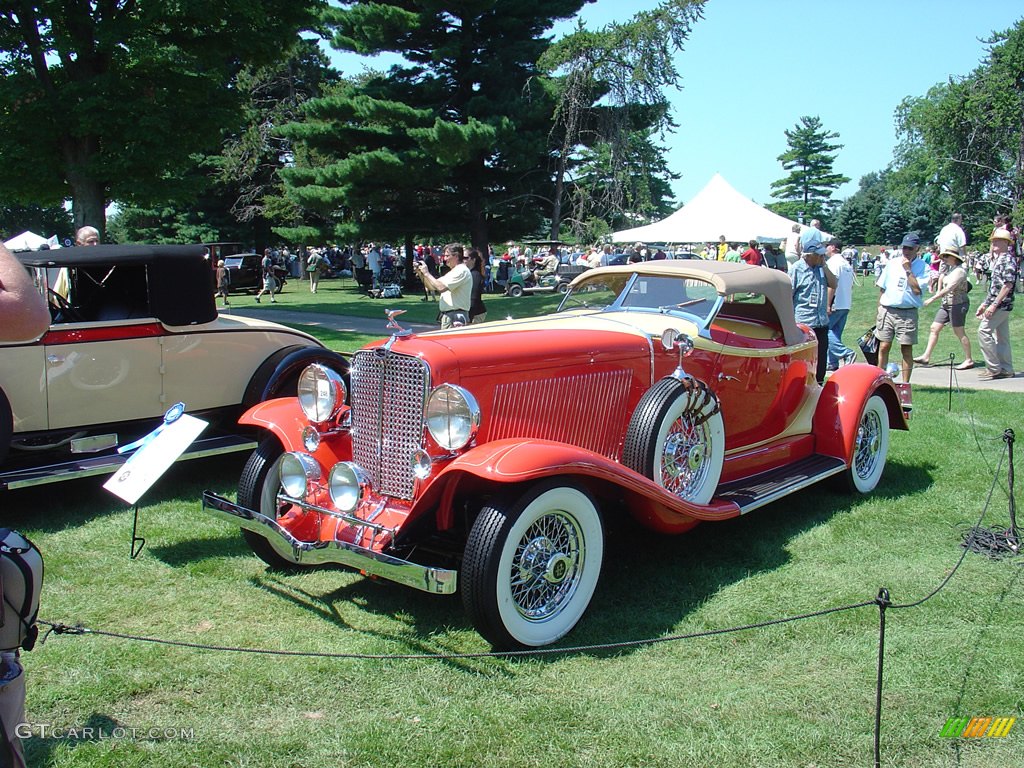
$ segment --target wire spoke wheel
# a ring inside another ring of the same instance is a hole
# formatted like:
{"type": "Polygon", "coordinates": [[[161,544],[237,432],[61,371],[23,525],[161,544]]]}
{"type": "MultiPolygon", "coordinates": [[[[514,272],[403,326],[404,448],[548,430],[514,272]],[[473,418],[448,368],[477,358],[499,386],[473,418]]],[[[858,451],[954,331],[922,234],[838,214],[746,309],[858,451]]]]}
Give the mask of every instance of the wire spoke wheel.
{"type": "Polygon", "coordinates": [[[470,532],[459,580],[464,606],[478,631],[498,649],[536,647],[553,643],[573,629],[583,615],[596,588],[603,557],[603,527],[595,502],[583,488],[548,480],[532,487],[515,502],[495,501],[481,510],[470,532]]]}
{"type": "Polygon", "coordinates": [[[889,440],[889,424],[887,408],[879,395],[872,395],[867,402],[858,425],[849,468],[846,473],[846,478],[848,489],[861,493],[868,493],[876,487],[884,470],[887,459],[889,440]]]}
{"type": "Polygon", "coordinates": [[[586,554],[580,522],[563,512],[555,512],[539,519],[531,525],[520,540],[513,556],[509,581],[512,599],[521,616],[531,621],[542,621],[557,613],[566,600],[570,599],[579,583],[586,554]]]}
{"type": "Polygon", "coordinates": [[[723,468],[725,436],[724,426],[717,398],[704,383],[694,379],[665,378],[656,383],[641,399],[628,426],[623,449],[623,464],[650,478],[681,499],[696,504],[708,504],[713,497],[723,468]]]}
{"type": "Polygon", "coordinates": [[[666,489],[685,499],[692,489],[702,487],[711,471],[712,439],[711,430],[707,422],[697,423],[692,414],[684,413],[671,424],[665,439],[661,459],[661,482],[666,489]]]}

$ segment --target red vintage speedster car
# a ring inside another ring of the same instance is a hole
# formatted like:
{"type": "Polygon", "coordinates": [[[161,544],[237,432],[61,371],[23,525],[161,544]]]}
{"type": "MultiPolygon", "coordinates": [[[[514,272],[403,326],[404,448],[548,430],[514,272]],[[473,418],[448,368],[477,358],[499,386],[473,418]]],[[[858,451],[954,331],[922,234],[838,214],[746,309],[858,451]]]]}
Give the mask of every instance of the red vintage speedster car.
{"type": "Polygon", "coordinates": [[[396,328],[392,338],[357,351],[347,372],[313,364],[301,375],[296,398],[271,400],[249,410],[242,421],[267,431],[240,480],[237,504],[208,492],[203,506],[239,524],[254,553],[273,566],[337,563],[433,593],[461,592],[466,610],[480,633],[497,648],[538,647],[556,641],[577,625],[595,590],[602,564],[604,520],[625,510],[654,531],[679,534],[701,522],[730,519],[832,476],[854,492],[869,492],[878,483],[886,461],[890,429],[907,429],[900,393],[882,369],[860,363],[842,367],[820,387],[815,380],[816,341],[812,331],[794,322],[789,279],[777,270],[718,262],[664,261],[594,269],[575,278],[557,313],[420,334],[396,328]]]}

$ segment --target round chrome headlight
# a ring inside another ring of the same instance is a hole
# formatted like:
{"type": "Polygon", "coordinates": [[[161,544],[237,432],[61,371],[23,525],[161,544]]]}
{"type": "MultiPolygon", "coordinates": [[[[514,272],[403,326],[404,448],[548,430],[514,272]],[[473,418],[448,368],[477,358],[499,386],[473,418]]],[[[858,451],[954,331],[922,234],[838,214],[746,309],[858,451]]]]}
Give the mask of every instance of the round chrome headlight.
{"type": "Polygon", "coordinates": [[[307,418],[314,423],[320,423],[328,421],[344,403],[347,394],[344,382],[340,375],[324,365],[317,363],[306,367],[299,377],[297,391],[300,407],[307,418]]]}
{"type": "Polygon", "coordinates": [[[279,467],[279,475],[281,484],[285,494],[292,498],[303,499],[306,494],[310,482],[316,482],[321,478],[320,464],[309,454],[298,452],[288,452],[283,455],[279,467]]]}
{"type": "Polygon", "coordinates": [[[426,422],[429,433],[439,446],[447,450],[459,450],[469,443],[475,435],[480,425],[481,417],[480,409],[474,397],[465,389],[457,385],[445,384],[437,387],[430,393],[426,408],[426,422]]]}
{"type": "Polygon", "coordinates": [[[369,482],[369,478],[366,472],[357,465],[351,462],[340,462],[332,468],[329,478],[329,491],[332,502],[337,509],[346,513],[354,511],[357,507],[369,482]]]}

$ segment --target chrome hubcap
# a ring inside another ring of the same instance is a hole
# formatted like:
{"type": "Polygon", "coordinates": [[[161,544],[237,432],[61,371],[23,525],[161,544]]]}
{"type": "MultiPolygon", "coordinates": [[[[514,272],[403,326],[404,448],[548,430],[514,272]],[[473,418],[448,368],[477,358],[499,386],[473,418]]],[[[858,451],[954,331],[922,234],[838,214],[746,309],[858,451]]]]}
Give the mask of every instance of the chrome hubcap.
{"type": "Polygon", "coordinates": [[[685,499],[692,488],[699,486],[707,472],[708,467],[707,463],[709,436],[706,425],[695,426],[690,419],[684,416],[676,420],[666,438],[662,456],[662,480],[666,489],[685,499]]]}
{"type": "Polygon", "coordinates": [[[540,518],[530,526],[521,539],[514,555],[511,584],[512,597],[518,611],[524,618],[533,621],[542,621],[558,613],[573,594],[581,576],[584,557],[584,546],[578,525],[574,519],[563,513],[551,513],[540,518]]]}

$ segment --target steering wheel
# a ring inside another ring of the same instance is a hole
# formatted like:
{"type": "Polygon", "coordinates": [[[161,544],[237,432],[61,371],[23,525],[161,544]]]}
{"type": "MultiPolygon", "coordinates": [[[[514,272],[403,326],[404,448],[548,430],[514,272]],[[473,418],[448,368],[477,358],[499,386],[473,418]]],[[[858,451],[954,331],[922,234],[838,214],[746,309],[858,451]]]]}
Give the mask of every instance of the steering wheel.
{"type": "Polygon", "coordinates": [[[52,289],[48,288],[47,291],[49,299],[53,303],[59,308],[58,317],[60,322],[84,322],[84,319],[78,310],[62,295],[52,289]]]}

